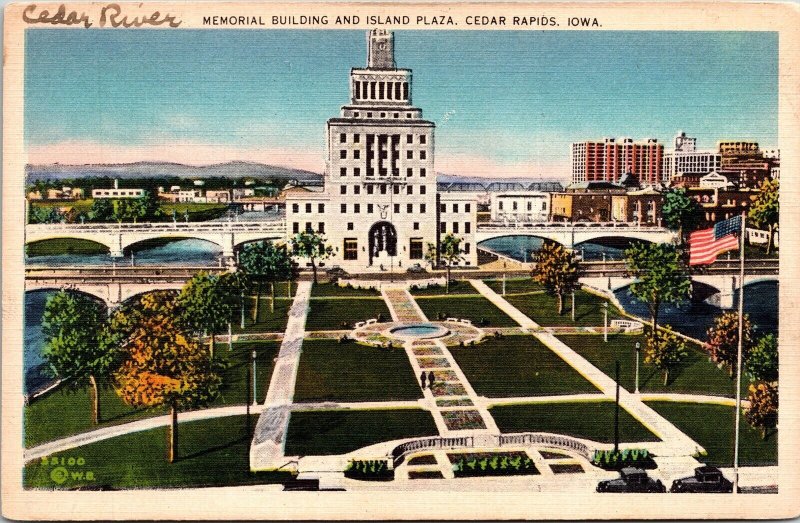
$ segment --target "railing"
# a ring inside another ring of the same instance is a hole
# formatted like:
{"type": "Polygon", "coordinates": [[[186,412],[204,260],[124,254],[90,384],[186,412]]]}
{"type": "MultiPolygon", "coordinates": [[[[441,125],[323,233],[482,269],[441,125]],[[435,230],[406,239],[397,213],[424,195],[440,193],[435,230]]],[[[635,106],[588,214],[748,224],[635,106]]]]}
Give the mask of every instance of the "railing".
{"type": "Polygon", "coordinates": [[[576,452],[585,458],[589,460],[593,459],[595,449],[591,448],[585,443],[577,439],[561,435],[545,433],[521,433],[517,434],[497,435],[498,446],[540,445],[553,447],[576,452]]]}
{"type": "Polygon", "coordinates": [[[564,229],[592,229],[596,228],[607,229],[618,229],[630,232],[668,232],[668,229],[655,225],[648,226],[640,224],[636,222],[505,222],[491,221],[477,224],[478,231],[485,231],[515,229],[537,229],[541,230],[564,229]]]}
{"type": "Polygon", "coordinates": [[[620,329],[627,333],[639,333],[643,332],[644,325],[640,321],[615,319],[611,321],[611,327],[620,329]]]}
{"type": "Polygon", "coordinates": [[[275,220],[273,221],[247,222],[232,221],[212,222],[163,222],[83,224],[30,224],[25,226],[28,232],[49,232],[58,231],[81,232],[133,232],[166,231],[206,232],[210,231],[233,232],[276,232],[285,233],[286,224],[284,220],[275,220]]]}
{"type": "Polygon", "coordinates": [[[389,456],[392,460],[394,468],[402,463],[406,455],[410,453],[425,449],[441,449],[470,448],[474,446],[474,438],[470,436],[462,437],[436,437],[426,438],[410,441],[399,445],[393,449],[389,456]]]}

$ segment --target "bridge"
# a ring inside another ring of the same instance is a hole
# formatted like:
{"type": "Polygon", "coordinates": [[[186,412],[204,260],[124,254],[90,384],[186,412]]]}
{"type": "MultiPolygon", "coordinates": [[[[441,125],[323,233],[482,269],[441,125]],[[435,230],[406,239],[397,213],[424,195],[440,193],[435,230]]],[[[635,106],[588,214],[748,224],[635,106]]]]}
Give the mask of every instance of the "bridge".
{"type": "Polygon", "coordinates": [[[636,223],[620,222],[572,222],[511,223],[501,222],[478,223],[475,234],[475,239],[478,244],[491,239],[510,236],[533,236],[554,241],[570,248],[581,243],[601,238],[626,238],[632,240],[639,240],[657,243],[669,243],[677,238],[677,233],[666,228],[651,226],[641,226],[636,223]]]}
{"type": "Polygon", "coordinates": [[[286,238],[285,220],[242,222],[244,221],[201,222],[90,224],[30,224],[25,226],[25,238],[26,244],[40,241],[65,238],[88,240],[106,246],[109,250],[112,257],[121,257],[125,248],[143,241],[164,238],[189,239],[200,239],[219,245],[225,258],[232,258],[236,247],[245,243],[262,240],[281,240],[286,238]]]}
{"type": "Polygon", "coordinates": [[[85,266],[65,267],[28,267],[25,271],[25,292],[45,290],[68,290],[90,295],[101,300],[109,307],[113,307],[140,294],[157,290],[178,290],[194,275],[201,271],[212,273],[224,273],[225,269],[210,267],[156,267],[152,266],[132,267],[85,266]]]}

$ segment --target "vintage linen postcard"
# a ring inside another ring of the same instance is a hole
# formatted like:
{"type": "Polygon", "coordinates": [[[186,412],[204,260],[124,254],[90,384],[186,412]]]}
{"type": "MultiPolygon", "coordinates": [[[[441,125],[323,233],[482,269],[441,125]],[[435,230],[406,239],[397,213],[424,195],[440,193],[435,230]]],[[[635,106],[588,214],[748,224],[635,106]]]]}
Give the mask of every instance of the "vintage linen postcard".
{"type": "Polygon", "coordinates": [[[473,4],[283,3],[36,3],[12,4],[5,9],[3,186],[2,515],[17,519],[483,519],[772,518],[798,515],[797,282],[800,21],[797,5],[774,3],[473,4]]]}

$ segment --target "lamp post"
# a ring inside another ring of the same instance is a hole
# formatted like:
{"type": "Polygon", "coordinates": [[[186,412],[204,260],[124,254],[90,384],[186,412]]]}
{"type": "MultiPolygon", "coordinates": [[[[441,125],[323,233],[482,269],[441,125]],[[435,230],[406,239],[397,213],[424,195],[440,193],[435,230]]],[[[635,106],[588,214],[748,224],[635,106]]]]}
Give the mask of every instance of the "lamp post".
{"type": "Polygon", "coordinates": [[[641,345],[638,340],[635,344],[636,359],[635,372],[635,394],[639,394],[639,365],[641,345]]]}
{"type": "Polygon", "coordinates": [[[250,428],[250,408],[252,401],[251,396],[251,392],[249,384],[251,377],[251,370],[250,365],[245,362],[246,374],[246,380],[245,384],[246,394],[246,434],[249,439],[251,431],[250,428]]]}
{"type": "Polygon", "coordinates": [[[240,328],[243,330],[245,327],[245,317],[244,294],[244,290],[242,289],[240,293],[240,328]]]}
{"type": "Polygon", "coordinates": [[[232,323],[230,320],[228,323],[228,340],[229,352],[233,350],[232,341],[232,323]]]}
{"type": "Polygon", "coordinates": [[[571,292],[571,319],[574,323],[575,319],[575,292],[574,288],[571,292]]]}
{"type": "Polygon", "coordinates": [[[253,404],[257,403],[257,374],[256,369],[257,371],[256,365],[257,353],[255,349],[251,352],[252,362],[252,376],[253,398],[253,404]]]}
{"type": "Polygon", "coordinates": [[[505,296],[506,294],[506,275],[504,271],[503,275],[502,284],[502,295],[505,296]]]}
{"type": "Polygon", "coordinates": [[[616,386],[615,407],[614,430],[614,455],[618,454],[619,450],[619,405],[620,389],[619,378],[620,364],[617,359],[615,362],[615,376],[616,386]]]}
{"type": "Polygon", "coordinates": [[[608,342],[608,302],[603,302],[604,322],[604,342],[608,342]]]}

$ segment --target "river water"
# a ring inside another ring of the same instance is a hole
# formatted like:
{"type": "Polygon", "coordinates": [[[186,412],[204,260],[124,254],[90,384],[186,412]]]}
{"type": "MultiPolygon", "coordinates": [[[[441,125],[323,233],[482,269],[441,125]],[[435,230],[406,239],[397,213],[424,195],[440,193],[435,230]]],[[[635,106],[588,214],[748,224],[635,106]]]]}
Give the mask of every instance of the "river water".
{"type": "Polygon", "coordinates": [[[155,265],[166,265],[217,266],[222,252],[221,248],[213,243],[197,239],[181,239],[158,245],[150,245],[126,250],[124,258],[112,258],[108,253],[98,254],[68,254],[37,256],[26,256],[26,263],[30,265],[42,265],[47,266],[62,265],[66,266],[83,265],[128,265],[133,264],[138,266],[155,265]]]}

